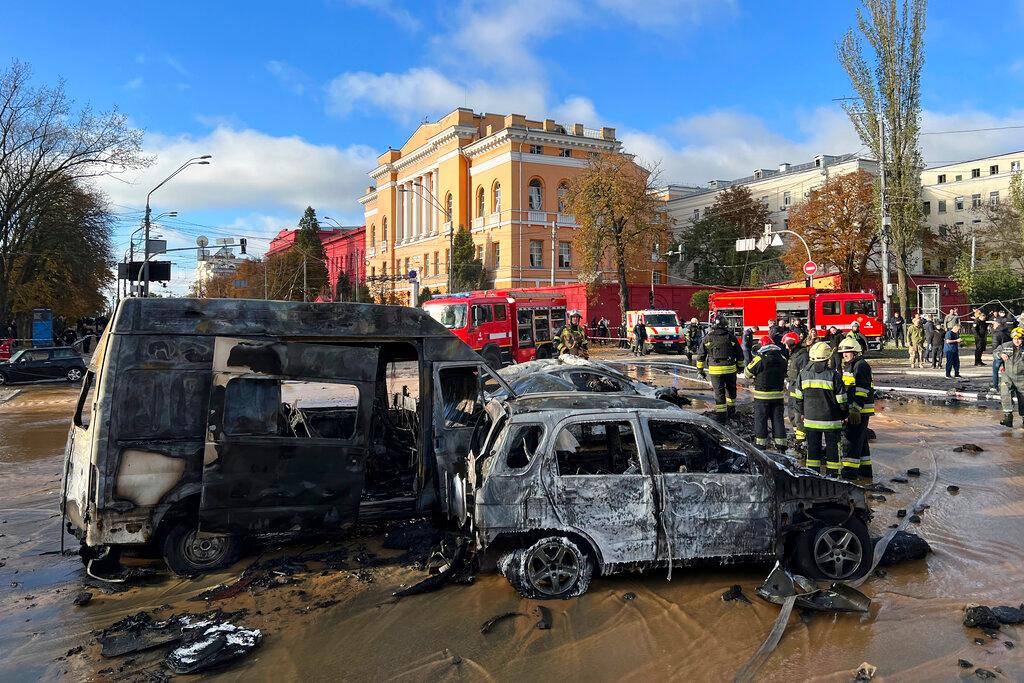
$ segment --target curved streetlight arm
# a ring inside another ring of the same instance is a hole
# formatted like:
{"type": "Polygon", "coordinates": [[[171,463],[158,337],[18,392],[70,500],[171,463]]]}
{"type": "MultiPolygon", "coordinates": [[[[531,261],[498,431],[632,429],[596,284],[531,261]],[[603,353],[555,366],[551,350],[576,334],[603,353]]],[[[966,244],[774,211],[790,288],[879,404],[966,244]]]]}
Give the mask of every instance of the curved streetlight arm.
{"type": "Polygon", "coordinates": [[[773,235],[780,234],[790,234],[796,236],[801,242],[805,248],[807,252],[807,259],[809,262],[813,262],[811,251],[806,241],[799,233],[789,230],[783,229],[785,230],[773,230],[771,234],[773,235]]]}

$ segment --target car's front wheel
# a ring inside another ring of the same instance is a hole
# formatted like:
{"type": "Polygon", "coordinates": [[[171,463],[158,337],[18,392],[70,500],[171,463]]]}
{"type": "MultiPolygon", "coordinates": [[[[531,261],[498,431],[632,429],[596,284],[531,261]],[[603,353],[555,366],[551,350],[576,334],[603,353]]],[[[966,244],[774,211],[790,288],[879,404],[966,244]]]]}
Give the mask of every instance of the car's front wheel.
{"type": "Polygon", "coordinates": [[[581,595],[588,589],[593,573],[593,560],[574,541],[564,536],[549,536],[540,539],[529,547],[517,549],[504,555],[499,561],[499,568],[512,586],[524,597],[531,599],[565,599],[581,595]]]}
{"type": "Polygon", "coordinates": [[[5,377],[4,373],[0,372],[0,386],[4,386],[7,382],[7,378],[5,377]]]}
{"type": "Polygon", "coordinates": [[[843,511],[828,510],[812,512],[816,521],[797,538],[794,554],[794,570],[811,578],[838,581],[847,581],[859,579],[867,573],[871,567],[873,558],[873,548],[866,524],[862,520],[843,511]]]}
{"type": "Polygon", "coordinates": [[[80,369],[76,368],[69,368],[66,373],[66,378],[68,381],[73,383],[81,381],[83,373],[80,369]]]}
{"type": "Polygon", "coordinates": [[[197,528],[182,524],[177,524],[167,531],[162,540],[161,547],[163,557],[169,569],[176,574],[186,576],[201,574],[230,565],[237,560],[241,552],[241,540],[234,535],[199,536],[197,528]]]}

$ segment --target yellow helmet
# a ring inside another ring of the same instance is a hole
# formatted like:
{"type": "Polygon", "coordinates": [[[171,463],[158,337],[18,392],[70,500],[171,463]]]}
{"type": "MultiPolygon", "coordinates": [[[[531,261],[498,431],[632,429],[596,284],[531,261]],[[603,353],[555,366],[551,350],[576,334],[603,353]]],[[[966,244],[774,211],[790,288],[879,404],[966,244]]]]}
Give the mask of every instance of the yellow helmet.
{"type": "Polygon", "coordinates": [[[1011,332],[1011,337],[1024,337],[1024,328],[1020,327],[1015,327],[1011,332]]]}
{"type": "Polygon", "coordinates": [[[816,342],[811,347],[809,353],[809,359],[812,361],[827,361],[832,356],[833,350],[829,344],[825,342],[816,342]]]}
{"type": "Polygon", "coordinates": [[[839,344],[837,350],[839,353],[852,352],[860,354],[862,351],[861,346],[859,342],[850,338],[844,338],[839,344]]]}

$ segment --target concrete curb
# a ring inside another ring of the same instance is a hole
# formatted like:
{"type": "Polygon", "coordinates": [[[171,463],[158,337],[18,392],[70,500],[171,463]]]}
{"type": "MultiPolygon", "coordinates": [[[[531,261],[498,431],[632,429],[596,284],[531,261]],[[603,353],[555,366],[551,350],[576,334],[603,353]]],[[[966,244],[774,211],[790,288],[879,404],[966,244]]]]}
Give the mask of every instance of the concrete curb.
{"type": "Polygon", "coordinates": [[[21,389],[16,389],[14,390],[10,390],[10,392],[4,391],[0,391],[0,406],[7,402],[17,397],[21,393],[21,389]]]}

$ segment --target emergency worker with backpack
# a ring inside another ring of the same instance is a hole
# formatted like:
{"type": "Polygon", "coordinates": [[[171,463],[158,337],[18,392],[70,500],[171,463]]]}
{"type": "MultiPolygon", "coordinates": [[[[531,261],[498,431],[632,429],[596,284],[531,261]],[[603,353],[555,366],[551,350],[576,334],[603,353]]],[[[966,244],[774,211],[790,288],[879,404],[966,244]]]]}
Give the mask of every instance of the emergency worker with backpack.
{"type": "Polygon", "coordinates": [[[785,352],[771,341],[771,337],[763,336],[757,353],[743,371],[746,378],[754,379],[752,392],[754,399],[754,432],[756,445],[763,447],[768,446],[768,432],[770,423],[774,445],[779,452],[784,452],[788,444],[784,422],[785,386],[788,362],[785,352]]]}
{"type": "Polygon", "coordinates": [[[815,342],[809,351],[809,364],[799,372],[792,395],[795,400],[796,409],[802,420],[807,443],[806,467],[817,470],[821,467],[823,454],[826,461],[824,474],[837,478],[841,475],[840,442],[844,421],[848,414],[848,401],[847,388],[840,373],[829,364],[833,352],[831,346],[824,342],[815,342]]]}
{"type": "Polygon", "coordinates": [[[737,387],[737,365],[743,365],[743,352],[733,333],[728,330],[725,317],[717,316],[711,329],[705,337],[699,349],[696,366],[701,379],[707,379],[709,374],[715,400],[715,419],[722,422],[735,416],[735,403],[737,387]]]}

